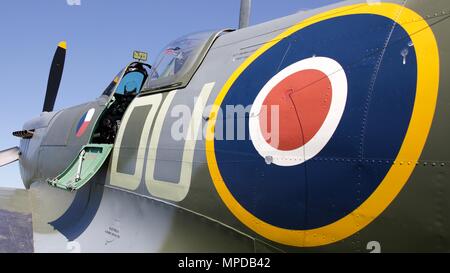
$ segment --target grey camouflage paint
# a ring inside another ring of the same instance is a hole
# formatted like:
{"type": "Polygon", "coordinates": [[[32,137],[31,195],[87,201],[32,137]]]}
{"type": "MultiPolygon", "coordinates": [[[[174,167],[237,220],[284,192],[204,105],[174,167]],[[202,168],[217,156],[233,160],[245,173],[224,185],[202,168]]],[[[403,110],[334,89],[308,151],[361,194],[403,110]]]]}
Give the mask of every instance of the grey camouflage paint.
{"type": "MultiPolygon", "coordinates": [[[[416,252],[448,252],[450,248],[450,218],[448,212],[450,208],[449,162],[450,148],[448,142],[450,131],[448,120],[450,108],[449,80],[445,76],[450,67],[449,19],[450,7],[447,0],[411,0],[407,1],[386,1],[400,4],[417,12],[430,23],[438,43],[442,76],[440,82],[438,103],[432,127],[423,152],[409,181],[393,202],[381,215],[365,228],[344,240],[325,246],[309,248],[296,248],[274,243],[254,233],[235,218],[220,199],[212,183],[206,162],[204,140],[197,140],[192,162],[182,162],[183,142],[174,142],[167,136],[170,132],[167,127],[172,117],[166,115],[160,139],[155,158],[148,158],[150,137],[146,144],[145,157],[137,159],[143,161],[142,177],[137,188],[131,191],[111,184],[110,172],[103,180],[101,176],[93,179],[91,188],[101,189],[102,195],[98,208],[84,231],[72,242],[47,224],[64,214],[75,198],[75,194],[51,188],[38,180],[56,174],[69,164],[85,139],[79,140],[69,139],[66,145],[44,145],[40,147],[39,160],[39,167],[33,166],[37,174],[28,177],[27,182],[36,181],[29,191],[31,201],[28,208],[33,214],[34,251],[133,252],[267,252],[369,252],[373,241],[378,242],[383,252],[409,251],[416,252]],[[156,160],[155,177],[173,183],[178,181],[180,165],[188,163],[193,165],[189,193],[181,202],[175,202],[152,196],[145,182],[146,166],[156,160]]],[[[192,110],[193,102],[192,98],[199,94],[206,83],[215,83],[207,103],[213,102],[219,91],[234,70],[255,50],[290,26],[304,19],[329,9],[366,1],[347,1],[327,7],[300,13],[226,34],[216,40],[203,62],[186,88],[168,92],[175,94],[167,112],[180,102],[187,103],[192,110]]],[[[81,210],[81,221],[90,204],[88,197],[84,202],[85,210],[81,210]]],[[[80,106],[75,112],[81,113],[91,106],[80,106]]],[[[32,165],[36,158],[31,158],[23,163],[32,165]]],[[[153,124],[148,133],[151,137],[155,129],[153,124]]],[[[130,146],[138,149],[137,144],[131,140],[130,146]]],[[[94,103],[99,110],[103,103],[94,103]]],[[[123,146],[115,148],[122,153],[123,146]]],[[[105,166],[104,173],[112,166],[105,166]]],[[[44,126],[43,135],[47,132],[44,126]]]]}

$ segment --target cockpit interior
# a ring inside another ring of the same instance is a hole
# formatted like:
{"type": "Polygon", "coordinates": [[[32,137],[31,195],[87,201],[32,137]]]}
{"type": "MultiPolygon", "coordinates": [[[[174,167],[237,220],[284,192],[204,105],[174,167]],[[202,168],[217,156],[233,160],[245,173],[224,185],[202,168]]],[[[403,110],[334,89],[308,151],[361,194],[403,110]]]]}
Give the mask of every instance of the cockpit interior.
{"type": "Polygon", "coordinates": [[[103,95],[110,96],[112,95],[109,105],[102,115],[93,134],[91,143],[113,144],[120,125],[121,120],[127,108],[132,101],[139,93],[144,83],[152,66],[138,62],[134,62],[127,67],[126,71],[122,71],[114,80],[110,87],[106,89],[103,95]],[[123,74],[121,80],[117,83],[118,79],[123,74]]]}

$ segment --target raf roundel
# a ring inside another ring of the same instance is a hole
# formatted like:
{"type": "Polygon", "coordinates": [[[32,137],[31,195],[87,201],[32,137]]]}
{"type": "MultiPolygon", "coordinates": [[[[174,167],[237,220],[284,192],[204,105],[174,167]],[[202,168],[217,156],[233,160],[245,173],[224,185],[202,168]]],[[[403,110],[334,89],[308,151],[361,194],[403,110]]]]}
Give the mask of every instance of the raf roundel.
{"type": "Polygon", "coordinates": [[[300,164],[312,158],[319,153],[331,138],[337,127],[344,111],[347,97],[347,79],[344,70],[338,62],[326,57],[312,57],[293,63],[278,73],[267,82],[256,97],[250,110],[249,131],[253,145],[261,156],[270,162],[280,166],[291,166],[300,164]]]}
{"type": "Polygon", "coordinates": [[[390,164],[397,161],[417,162],[424,147],[434,114],[439,87],[439,56],[435,37],[426,20],[417,20],[421,16],[404,6],[388,3],[374,5],[355,5],[341,7],[312,17],[291,27],[259,48],[234,71],[216,97],[209,119],[206,141],[206,157],[213,184],[221,199],[234,216],[258,235],[281,244],[300,247],[313,247],[334,243],[357,233],[379,216],[395,198],[407,182],[414,169],[414,164],[390,164]],[[231,119],[220,116],[228,106],[251,105],[249,116],[233,118],[238,122],[245,123],[245,140],[224,140],[221,135],[231,119]],[[409,51],[407,59],[400,53],[409,51]]]}

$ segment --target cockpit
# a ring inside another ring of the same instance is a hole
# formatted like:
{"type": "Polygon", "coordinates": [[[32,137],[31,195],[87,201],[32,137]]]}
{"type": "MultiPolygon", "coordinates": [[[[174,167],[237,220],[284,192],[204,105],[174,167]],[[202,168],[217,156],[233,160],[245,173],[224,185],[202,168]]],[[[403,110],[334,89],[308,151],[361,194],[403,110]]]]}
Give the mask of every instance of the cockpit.
{"type": "Polygon", "coordinates": [[[109,105],[102,116],[93,135],[92,143],[113,144],[119,128],[121,120],[126,110],[134,98],[139,94],[141,89],[151,70],[151,66],[140,62],[133,62],[118,74],[107,88],[102,94],[110,97],[109,105]]]}
{"type": "Polygon", "coordinates": [[[158,55],[154,62],[153,66],[140,62],[133,62],[118,74],[115,78],[101,95],[109,97],[109,103],[98,122],[92,138],[92,143],[113,144],[120,125],[122,117],[134,98],[142,94],[146,95],[153,92],[161,92],[171,90],[184,88],[189,82],[205,57],[208,51],[217,37],[231,30],[213,31],[197,33],[184,36],[168,44],[158,55]]]}

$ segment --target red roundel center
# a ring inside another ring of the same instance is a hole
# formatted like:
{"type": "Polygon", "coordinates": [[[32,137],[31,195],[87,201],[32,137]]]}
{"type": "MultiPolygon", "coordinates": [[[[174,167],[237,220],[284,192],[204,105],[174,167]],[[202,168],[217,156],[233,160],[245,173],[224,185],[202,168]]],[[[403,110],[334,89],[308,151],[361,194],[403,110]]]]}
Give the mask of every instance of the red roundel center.
{"type": "Polygon", "coordinates": [[[329,111],[332,97],[331,83],[327,75],[318,70],[309,69],[297,72],[290,75],[278,83],[269,93],[263,102],[261,113],[259,117],[260,127],[265,140],[273,147],[280,150],[287,151],[301,147],[313,138],[322,125],[329,111]],[[272,106],[278,106],[278,134],[276,131],[276,125],[272,126],[272,119],[276,119],[276,109],[272,106]]]}

